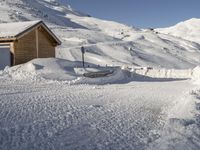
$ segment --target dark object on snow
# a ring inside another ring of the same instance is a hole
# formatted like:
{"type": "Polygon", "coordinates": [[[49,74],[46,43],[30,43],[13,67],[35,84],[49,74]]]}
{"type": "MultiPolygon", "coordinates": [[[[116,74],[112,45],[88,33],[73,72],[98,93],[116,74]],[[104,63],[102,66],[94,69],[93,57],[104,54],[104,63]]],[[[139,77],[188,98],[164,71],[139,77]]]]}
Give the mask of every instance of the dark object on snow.
{"type": "Polygon", "coordinates": [[[84,73],[83,76],[85,77],[92,78],[105,77],[114,73],[114,71],[112,70],[107,70],[103,71],[96,72],[84,73]]]}
{"type": "Polygon", "coordinates": [[[149,28],[150,31],[154,31],[154,28],[149,28]]]}
{"type": "Polygon", "coordinates": [[[85,49],[82,45],[81,49],[82,55],[82,59],[83,67],[85,67],[84,57],[85,51],[85,49]]]}

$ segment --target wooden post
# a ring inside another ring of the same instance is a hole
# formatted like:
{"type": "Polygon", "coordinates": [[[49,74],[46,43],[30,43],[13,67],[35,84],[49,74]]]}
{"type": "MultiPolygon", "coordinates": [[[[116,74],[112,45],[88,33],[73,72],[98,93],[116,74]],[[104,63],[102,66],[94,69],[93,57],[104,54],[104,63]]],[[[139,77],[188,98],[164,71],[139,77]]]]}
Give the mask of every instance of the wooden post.
{"type": "Polygon", "coordinates": [[[84,57],[85,51],[84,47],[81,47],[82,57],[83,68],[84,67],[85,67],[84,57]]]}
{"type": "Polygon", "coordinates": [[[39,42],[38,39],[39,41],[38,36],[38,27],[36,30],[36,54],[38,59],[39,57],[39,42]]]}
{"type": "Polygon", "coordinates": [[[14,66],[15,64],[14,50],[15,49],[14,46],[14,42],[13,42],[11,43],[10,44],[10,48],[11,62],[11,66],[14,66]]]}
{"type": "Polygon", "coordinates": [[[85,67],[84,60],[84,53],[82,53],[82,59],[83,67],[85,67]]]}

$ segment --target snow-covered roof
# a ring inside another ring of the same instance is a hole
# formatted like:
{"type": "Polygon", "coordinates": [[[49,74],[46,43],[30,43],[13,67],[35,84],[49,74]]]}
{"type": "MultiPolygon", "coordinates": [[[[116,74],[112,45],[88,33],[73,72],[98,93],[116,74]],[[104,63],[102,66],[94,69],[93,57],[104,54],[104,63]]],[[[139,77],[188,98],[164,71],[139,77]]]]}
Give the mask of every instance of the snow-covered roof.
{"type": "Polygon", "coordinates": [[[47,31],[56,41],[59,44],[61,44],[60,40],[56,37],[54,33],[52,32],[51,31],[43,22],[43,21],[38,20],[36,21],[30,21],[22,22],[6,23],[0,24],[0,40],[3,39],[9,39],[16,38],[16,39],[20,36],[24,34],[22,33],[25,33],[36,26],[41,24],[47,31]]]}
{"type": "Polygon", "coordinates": [[[25,22],[21,22],[7,23],[0,24],[0,38],[10,38],[15,37],[19,34],[30,28],[35,25],[41,22],[42,21],[29,21],[25,22]]]}

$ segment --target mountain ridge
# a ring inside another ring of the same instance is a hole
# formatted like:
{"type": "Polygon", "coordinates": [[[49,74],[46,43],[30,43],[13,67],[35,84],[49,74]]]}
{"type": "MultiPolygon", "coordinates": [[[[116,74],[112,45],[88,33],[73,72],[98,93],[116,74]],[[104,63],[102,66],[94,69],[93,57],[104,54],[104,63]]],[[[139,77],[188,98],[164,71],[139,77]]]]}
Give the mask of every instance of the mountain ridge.
{"type": "Polygon", "coordinates": [[[198,18],[191,18],[191,19],[184,21],[181,22],[176,24],[176,25],[170,27],[164,28],[160,28],[156,29],[156,31],[166,34],[168,34],[185,39],[191,41],[195,42],[200,43],[200,19],[198,18]]]}

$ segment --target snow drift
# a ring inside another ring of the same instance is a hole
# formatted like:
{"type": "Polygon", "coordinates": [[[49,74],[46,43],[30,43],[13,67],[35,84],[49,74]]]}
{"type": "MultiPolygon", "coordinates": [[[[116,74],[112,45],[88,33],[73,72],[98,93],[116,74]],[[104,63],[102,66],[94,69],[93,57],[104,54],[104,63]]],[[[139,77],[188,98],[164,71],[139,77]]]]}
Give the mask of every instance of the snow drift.
{"type": "Polygon", "coordinates": [[[87,67],[83,68],[82,66],[82,62],[76,62],[68,61],[63,59],[49,58],[44,59],[35,59],[31,61],[24,64],[12,67],[7,67],[2,71],[0,73],[0,78],[4,78],[8,80],[24,80],[26,79],[34,81],[42,81],[44,80],[49,81],[53,81],[62,83],[75,84],[102,84],[125,83],[133,81],[166,81],[175,80],[188,79],[192,79],[196,81],[200,79],[200,71],[199,67],[192,69],[185,70],[167,69],[143,68],[135,67],[137,68],[115,67],[105,67],[92,64],[86,64],[87,67]],[[113,73],[107,76],[103,77],[91,78],[82,76],[85,73],[98,73],[99,71],[103,72],[103,71],[107,72],[108,70],[113,73]]]}
{"type": "Polygon", "coordinates": [[[90,67],[83,68],[81,62],[73,62],[65,60],[53,58],[48,58],[46,59],[35,59],[31,61],[24,64],[12,67],[6,67],[3,72],[2,70],[0,73],[0,78],[4,78],[8,80],[25,80],[27,79],[31,81],[49,81],[49,82],[53,81],[62,83],[75,84],[100,84],[117,83],[122,82],[127,80],[128,74],[124,71],[118,67],[102,67],[94,65],[87,65],[90,67]],[[92,78],[88,78],[83,76],[84,73],[93,72],[104,71],[108,71],[106,70],[110,70],[113,72],[111,75],[104,77],[92,78]]]}

